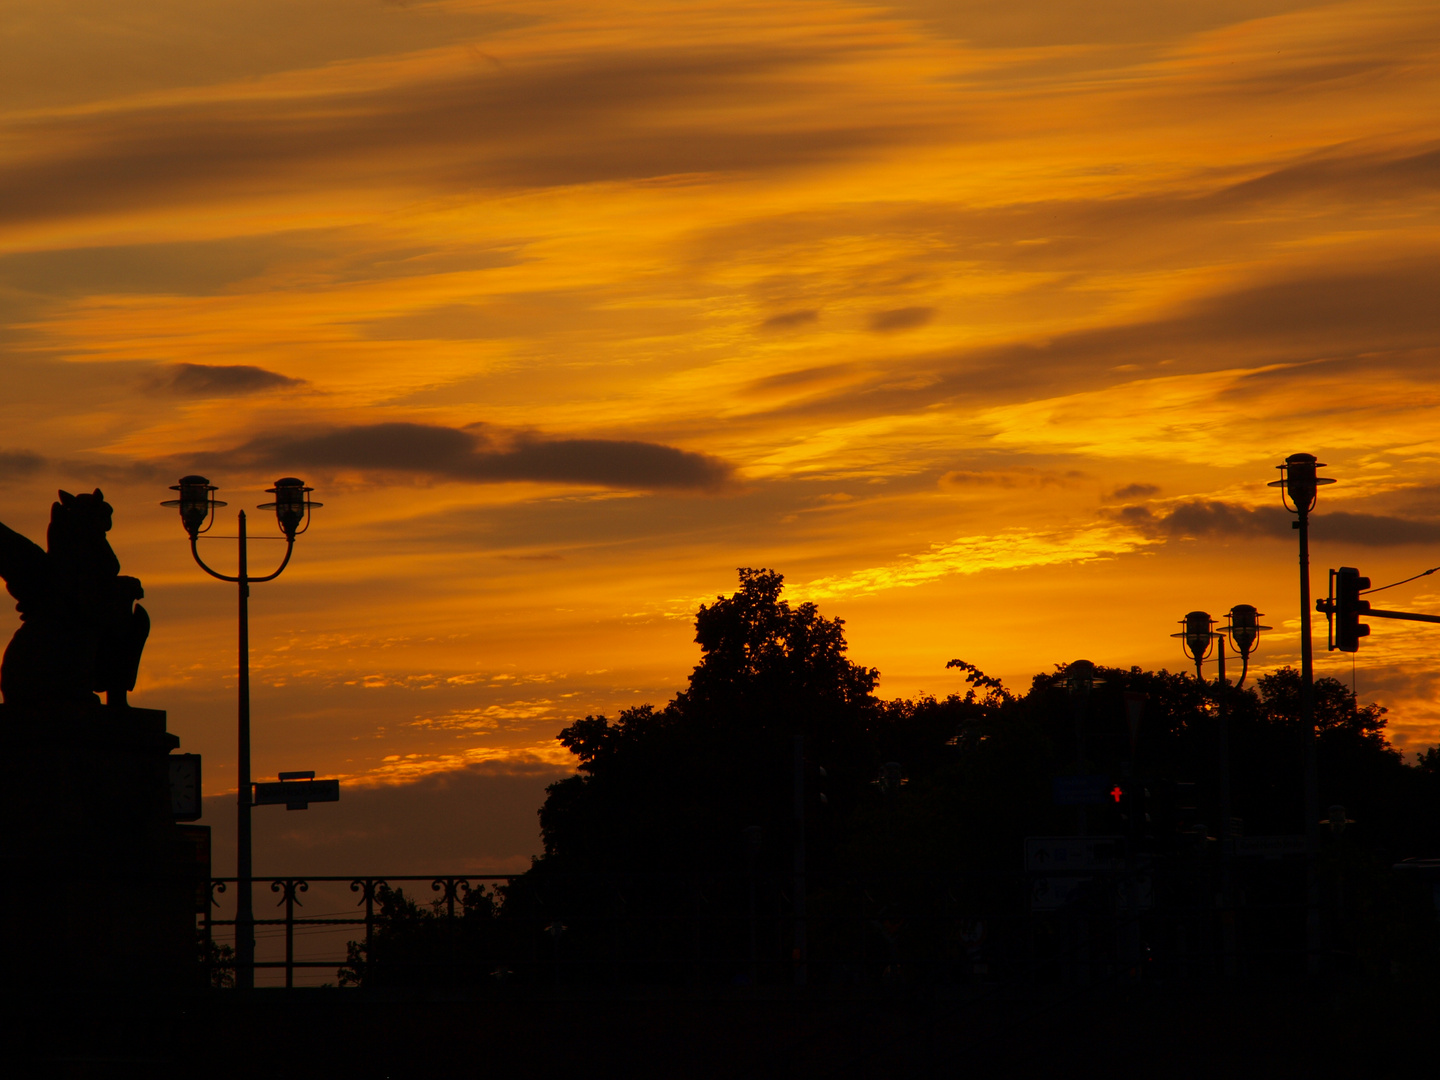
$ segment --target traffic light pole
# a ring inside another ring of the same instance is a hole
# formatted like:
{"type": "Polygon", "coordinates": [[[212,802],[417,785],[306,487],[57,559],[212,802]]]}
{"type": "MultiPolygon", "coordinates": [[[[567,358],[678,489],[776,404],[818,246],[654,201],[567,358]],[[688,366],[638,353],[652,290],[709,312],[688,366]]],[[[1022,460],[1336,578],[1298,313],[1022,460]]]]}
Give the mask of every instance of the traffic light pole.
{"type": "MultiPolygon", "coordinates": [[[[1405,612],[1372,608],[1364,613],[1365,617],[1375,617],[1411,621],[1433,623],[1440,623],[1440,615],[1405,612]]],[[[1317,610],[1327,610],[1318,606],[1325,601],[1317,601],[1317,610]]]]}

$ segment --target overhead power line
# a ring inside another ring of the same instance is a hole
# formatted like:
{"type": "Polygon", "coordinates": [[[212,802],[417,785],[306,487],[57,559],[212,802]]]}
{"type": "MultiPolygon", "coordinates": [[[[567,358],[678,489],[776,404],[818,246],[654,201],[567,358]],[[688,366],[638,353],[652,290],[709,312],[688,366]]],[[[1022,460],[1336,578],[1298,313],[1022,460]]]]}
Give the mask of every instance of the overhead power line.
{"type": "Polygon", "coordinates": [[[1371,593],[1381,591],[1401,585],[1435,573],[1440,570],[1440,565],[1405,579],[1384,586],[1363,590],[1363,593],[1371,593]]]}

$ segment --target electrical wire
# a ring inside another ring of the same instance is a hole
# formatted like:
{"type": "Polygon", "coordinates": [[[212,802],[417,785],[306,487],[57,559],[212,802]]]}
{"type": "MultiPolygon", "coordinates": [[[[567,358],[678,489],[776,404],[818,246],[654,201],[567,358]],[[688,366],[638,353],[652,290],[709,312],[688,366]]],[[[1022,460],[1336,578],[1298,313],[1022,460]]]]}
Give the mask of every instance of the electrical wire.
{"type": "Polygon", "coordinates": [[[1363,590],[1360,595],[1386,590],[1418,579],[1435,573],[1440,570],[1440,566],[1426,570],[1421,573],[1394,583],[1384,586],[1363,590]]]}

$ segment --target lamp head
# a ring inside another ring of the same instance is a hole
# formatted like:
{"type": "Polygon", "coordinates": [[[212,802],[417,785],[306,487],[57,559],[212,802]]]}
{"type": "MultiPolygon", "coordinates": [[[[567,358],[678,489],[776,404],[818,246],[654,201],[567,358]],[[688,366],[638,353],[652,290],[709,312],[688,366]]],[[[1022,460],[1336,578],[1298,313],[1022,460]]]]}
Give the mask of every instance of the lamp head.
{"type": "Polygon", "coordinates": [[[1282,488],[1282,501],[1289,511],[1299,514],[1308,514],[1316,504],[1318,487],[1336,482],[1333,478],[1319,477],[1317,473],[1318,468],[1327,467],[1312,454],[1298,453],[1289,456],[1284,463],[1277,467],[1282,473],[1281,480],[1272,482],[1268,486],[1282,488]]]}
{"type": "Polygon", "coordinates": [[[209,483],[206,477],[198,475],[189,475],[181,478],[177,485],[172,485],[170,490],[178,492],[179,498],[161,503],[166,507],[178,507],[183,526],[193,539],[208,529],[207,519],[212,518],[215,507],[224,507],[226,503],[215,500],[213,493],[218,489],[209,483]]]}
{"type": "Polygon", "coordinates": [[[1064,677],[1068,693],[1073,698],[1080,700],[1087,698],[1094,686],[1103,684],[1103,680],[1097,679],[1095,665],[1089,660],[1081,659],[1072,662],[1066,666],[1064,677]]]}
{"type": "Polygon", "coordinates": [[[306,486],[303,480],[291,476],[276,480],[274,487],[266,490],[275,496],[275,502],[260,505],[257,509],[274,509],[280,529],[289,541],[293,541],[296,536],[307,528],[310,510],[323,504],[309,500],[309,493],[314,489],[306,486]]]}
{"type": "Polygon", "coordinates": [[[1212,648],[1215,635],[1213,631],[1214,620],[1204,611],[1191,611],[1180,621],[1185,630],[1170,636],[1181,639],[1187,656],[1198,664],[1207,658],[1212,648]]]}
{"type": "Polygon", "coordinates": [[[1252,605],[1243,604],[1234,606],[1228,614],[1229,622],[1225,629],[1236,652],[1247,658],[1257,645],[1260,632],[1271,628],[1258,623],[1261,613],[1252,605]]]}

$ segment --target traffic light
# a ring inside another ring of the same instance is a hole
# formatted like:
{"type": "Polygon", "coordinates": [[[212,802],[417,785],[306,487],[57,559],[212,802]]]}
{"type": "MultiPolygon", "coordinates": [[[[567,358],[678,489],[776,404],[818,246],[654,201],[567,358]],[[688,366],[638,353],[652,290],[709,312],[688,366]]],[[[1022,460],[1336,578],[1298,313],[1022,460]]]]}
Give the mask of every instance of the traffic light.
{"type": "Polygon", "coordinates": [[[1107,803],[1111,810],[1116,831],[1129,838],[1135,840],[1151,835],[1152,829],[1150,810],[1151,793],[1148,781],[1126,777],[1114,782],[1107,792],[1107,803]]]}
{"type": "Polygon", "coordinates": [[[1370,634],[1370,626],[1359,622],[1360,616],[1371,609],[1371,602],[1360,599],[1360,593],[1370,588],[1370,578],[1360,576],[1358,569],[1351,567],[1342,567],[1335,571],[1334,584],[1335,595],[1334,608],[1335,625],[1334,648],[1351,653],[1358,651],[1360,638],[1370,634]]]}

